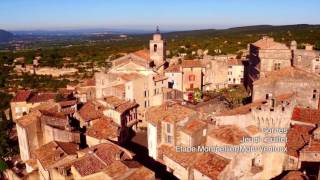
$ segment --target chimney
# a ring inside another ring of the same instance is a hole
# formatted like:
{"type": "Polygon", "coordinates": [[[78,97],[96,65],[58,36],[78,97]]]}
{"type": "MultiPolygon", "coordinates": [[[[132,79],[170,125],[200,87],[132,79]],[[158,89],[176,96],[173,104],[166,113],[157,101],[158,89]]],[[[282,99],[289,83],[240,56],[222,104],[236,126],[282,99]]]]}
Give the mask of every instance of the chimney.
{"type": "Polygon", "coordinates": [[[313,45],[307,44],[305,46],[305,50],[310,51],[314,50],[313,49],[313,45]]]}

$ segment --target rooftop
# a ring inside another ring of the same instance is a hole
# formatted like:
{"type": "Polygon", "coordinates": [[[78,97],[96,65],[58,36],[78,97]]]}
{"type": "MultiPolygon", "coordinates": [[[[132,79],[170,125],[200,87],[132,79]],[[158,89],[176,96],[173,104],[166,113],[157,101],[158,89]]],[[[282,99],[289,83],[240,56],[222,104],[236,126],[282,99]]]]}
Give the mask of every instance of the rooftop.
{"type": "Polygon", "coordinates": [[[282,49],[289,50],[289,48],[284,44],[277,42],[275,42],[273,38],[267,37],[263,37],[263,38],[259,40],[254,43],[251,44],[261,49],[282,49]]]}
{"type": "Polygon", "coordinates": [[[310,73],[306,71],[293,67],[288,67],[275,71],[271,71],[273,72],[266,73],[265,77],[262,77],[254,82],[254,85],[267,84],[269,84],[277,82],[279,80],[286,78],[294,79],[313,80],[320,80],[320,77],[317,75],[313,73],[310,73]]]}
{"type": "Polygon", "coordinates": [[[32,92],[29,90],[21,90],[17,92],[15,96],[12,100],[12,102],[23,102],[27,101],[30,96],[32,92]]]}
{"type": "Polygon", "coordinates": [[[292,120],[297,121],[298,121],[306,123],[319,124],[320,122],[320,110],[316,109],[305,108],[295,107],[292,114],[292,120]]]}
{"type": "Polygon", "coordinates": [[[197,153],[191,153],[181,152],[177,152],[174,147],[166,145],[162,144],[164,145],[160,145],[159,150],[159,154],[162,154],[166,156],[182,166],[186,168],[189,167],[191,167],[195,161],[195,160],[197,153]]]}
{"type": "Polygon", "coordinates": [[[181,64],[181,67],[184,68],[190,68],[199,67],[203,67],[203,65],[201,61],[199,60],[183,60],[181,64]]]}
{"type": "Polygon", "coordinates": [[[78,149],[78,145],[74,143],[59,142],[55,141],[52,141],[48,143],[44,145],[43,145],[32,153],[32,157],[33,155],[34,159],[38,159],[44,168],[47,169],[51,167],[60,160],[63,160],[68,155],[75,155],[78,149]]]}
{"type": "Polygon", "coordinates": [[[142,49],[144,50],[140,50],[133,53],[133,54],[147,60],[151,59],[150,58],[150,53],[148,49],[142,49]]]}
{"type": "Polygon", "coordinates": [[[98,120],[89,128],[88,129],[86,133],[89,136],[94,137],[98,139],[110,139],[117,138],[119,135],[119,127],[109,118],[103,117],[98,120]]]}
{"type": "Polygon", "coordinates": [[[227,64],[231,66],[232,65],[243,65],[241,60],[240,59],[236,59],[232,58],[227,60],[227,64]]]}
{"type": "Polygon", "coordinates": [[[311,132],[313,128],[314,127],[299,125],[293,125],[289,130],[287,134],[287,141],[286,145],[287,149],[287,154],[291,156],[298,157],[299,150],[305,146],[308,142],[311,136],[311,132]]]}
{"type": "MultiPolygon", "coordinates": [[[[85,153],[85,155],[74,162],[72,164],[79,173],[81,176],[85,176],[99,172],[105,169],[107,173],[112,174],[114,174],[114,169],[115,169],[119,170],[119,161],[124,161],[132,158],[131,154],[118,146],[114,144],[108,143],[102,143],[83,150],[81,152],[85,153]],[[116,159],[118,155],[119,159],[116,159]]],[[[120,165],[122,168],[123,166],[120,165]]]]}
{"type": "Polygon", "coordinates": [[[179,104],[174,102],[167,102],[163,104],[164,105],[150,107],[147,111],[146,114],[146,120],[150,122],[156,124],[161,121],[174,122],[180,121],[190,116],[195,113],[195,111],[179,104]]]}
{"type": "Polygon", "coordinates": [[[40,111],[33,111],[29,113],[30,114],[25,115],[18,119],[17,120],[17,125],[18,123],[21,127],[25,127],[24,128],[33,123],[37,122],[40,118],[41,114],[40,111]]]}
{"type": "Polygon", "coordinates": [[[304,147],[301,151],[304,152],[320,152],[320,142],[317,140],[312,139],[308,142],[310,143],[304,147]]]}
{"type": "Polygon", "coordinates": [[[222,125],[224,126],[220,126],[214,129],[213,128],[211,132],[209,132],[209,136],[217,139],[227,144],[238,145],[240,144],[243,137],[249,137],[249,136],[245,131],[241,130],[238,126],[232,125],[222,125]]]}
{"type": "Polygon", "coordinates": [[[101,118],[103,115],[102,110],[103,112],[103,107],[99,104],[97,102],[89,101],[82,106],[78,112],[85,122],[86,121],[90,121],[101,118]]]}
{"type": "Polygon", "coordinates": [[[230,162],[231,161],[227,159],[214,153],[203,153],[198,156],[194,165],[194,168],[210,178],[215,179],[217,179],[219,174],[221,173],[230,162]]]}
{"type": "Polygon", "coordinates": [[[167,79],[169,78],[162,74],[158,74],[154,76],[153,79],[155,82],[162,81],[167,79]]]}
{"type": "Polygon", "coordinates": [[[200,120],[192,120],[184,126],[182,130],[183,132],[187,132],[186,133],[191,135],[205,128],[207,124],[204,121],[200,120]]]}
{"type": "Polygon", "coordinates": [[[122,113],[126,111],[135,107],[138,107],[139,106],[136,102],[126,101],[114,96],[107,96],[109,97],[105,97],[104,99],[107,104],[113,108],[118,112],[122,113]]]}

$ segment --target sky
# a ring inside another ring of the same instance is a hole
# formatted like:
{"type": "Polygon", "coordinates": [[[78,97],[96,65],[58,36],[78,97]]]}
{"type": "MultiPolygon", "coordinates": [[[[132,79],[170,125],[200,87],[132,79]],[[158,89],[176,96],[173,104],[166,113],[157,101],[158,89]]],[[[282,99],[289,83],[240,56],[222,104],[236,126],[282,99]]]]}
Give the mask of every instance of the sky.
{"type": "Polygon", "coordinates": [[[180,30],[201,29],[214,28],[218,29],[241,26],[266,24],[275,25],[300,24],[320,24],[319,8],[320,4],[320,0],[0,0],[0,29],[11,30],[56,30],[79,29],[104,28],[115,29],[132,29],[149,30],[154,29],[156,25],[165,30],[180,30]]]}

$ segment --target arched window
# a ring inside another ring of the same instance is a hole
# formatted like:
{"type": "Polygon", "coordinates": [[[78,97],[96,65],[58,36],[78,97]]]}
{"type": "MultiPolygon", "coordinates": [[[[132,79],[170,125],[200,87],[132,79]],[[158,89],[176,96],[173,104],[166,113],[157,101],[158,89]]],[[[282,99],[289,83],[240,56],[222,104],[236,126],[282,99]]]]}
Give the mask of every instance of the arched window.
{"type": "Polygon", "coordinates": [[[154,44],[154,52],[157,52],[157,44],[154,44]]]}

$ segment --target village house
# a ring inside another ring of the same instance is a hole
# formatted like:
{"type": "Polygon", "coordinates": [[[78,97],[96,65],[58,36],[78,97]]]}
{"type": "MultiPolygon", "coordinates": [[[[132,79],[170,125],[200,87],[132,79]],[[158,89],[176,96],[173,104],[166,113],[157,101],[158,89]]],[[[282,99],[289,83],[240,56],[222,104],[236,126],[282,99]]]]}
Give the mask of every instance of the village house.
{"type": "Polygon", "coordinates": [[[98,119],[93,125],[87,128],[86,135],[86,142],[89,147],[102,143],[104,143],[108,141],[117,142],[126,142],[127,139],[120,139],[123,138],[127,138],[125,137],[120,136],[120,128],[111,118],[105,117],[101,117],[103,118],[98,119]]]}
{"type": "Polygon", "coordinates": [[[72,142],[80,143],[80,135],[78,131],[72,127],[69,123],[69,119],[68,115],[61,112],[59,112],[59,105],[56,103],[52,103],[51,105],[47,104],[38,106],[34,109],[31,109],[30,113],[18,119],[16,125],[19,144],[20,154],[22,161],[28,161],[31,157],[31,152],[39,147],[44,144],[51,141],[72,142]]]}
{"type": "Polygon", "coordinates": [[[43,145],[34,151],[33,151],[32,155],[32,159],[27,162],[31,164],[33,163],[33,171],[38,171],[39,177],[39,179],[44,180],[67,179],[63,177],[58,170],[61,166],[63,164],[67,162],[69,162],[76,159],[77,157],[77,151],[79,150],[79,146],[74,143],[64,142],[52,141],[48,143],[43,145]]]}
{"type": "Polygon", "coordinates": [[[229,163],[229,160],[216,154],[210,154],[209,157],[215,160],[211,161],[202,161],[205,155],[200,153],[185,153],[177,151],[176,147],[194,147],[205,144],[206,140],[208,126],[205,121],[197,119],[197,112],[175,102],[166,102],[165,104],[149,108],[146,115],[148,122],[148,144],[149,156],[161,162],[167,166],[167,171],[172,172],[178,179],[201,179],[205,178],[210,179],[216,179],[229,163]],[[211,170],[205,169],[210,165],[211,170]],[[214,163],[221,163],[220,166],[214,163]],[[196,164],[195,168],[193,170],[194,164],[196,164]]]}
{"type": "Polygon", "coordinates": [[[67,163],[64,167],[64,171],[70,172],[70,173],[74,179],[144,179],[151,180],[155,179],[155,174],[150,170],[139,163],[133,160],[133,154],[125,149],[112,143],[109,142],[96,145],[85,149],[78,152],[78,159],[74,161],[67,163]]]}
{"type": "Polygon", "coordinates": [[[74,113],[73,117],[79,121],[79,127],[83,128],[91,125],[97,120],[103,117],[103,112],[105,109],[105,107],[100,103],[96,101],[89,101],[81,106],[78,111],[74,113]]]}
{"type": "Polygon", "coordinates": [[[183,60],[180,64],[169,66],[165,71],[165,76],[168,77],[168,87],[182,91],[184,94],[184,99],[187,100],[192,101],[193,99],[193,94],[195,89],[197,89],[201,91],[203,90],[203,78],[204,70],[205,72],[204,66],[201,61],[197,60],[183,60]]]}
{"type": "Polygon", "coordinates": [[[320,72],[320,51],[313,50],[313,46],[309,44],[307,44],[305,45],[305,49],[297,49],[297,43],[296,41],[292,41],[290,47],[293,53],[293,66],[304,70],[310,72],[317,74],[319,74],[320,72]]]}
{"type": "Polygon", "coordinates": [[[249,57],[248,64],[246,72],[246,86],[248,90],[252,92],[252,83],[262,77],[264,77],[265,73],[281,69],[292,66],[291,59],[292,61],[292,54],[291,49],[284,44],[274,41],[274,39],[266,36],[254,43],[248,45],[249,57]]]}
{"type": "Polygon", "coordinates": [[[228,65],[228,85],[240,85],[244,83],[244,65],[243,65],[241,60],[239,59],[230,59],[227,61],[228,65]]]}
{"type": "Polygon", "coordinates": [[[299,105],[303,107],[318,108],[319,106],[320,79],[318,75],[308,72],[304,70],[293,67],[287,67],[277,71],[265,73],[265,77],[262,77],[258,80],[253,83],[253,92],[252,97],[253,101],[264,99],[268,94],[272,94],[275,96],[288,93],[292,93],[296,94],[297,105],[299,105]]]}
{"type": "Polygon", "coordinates": [[[40,105],[41,104],[47,103],[50,101],[52,101],[53,102],[56,95],[56,93],[35,93],[30,90],[20,90],[22,91],[18,91],[15,96],[11,101],[10,105],[11,107],[12,117],[13,121],[17,121],[16,120],[24,115],[29,113],[30,109],[40,105]]]}
{"type": "Polygon", "coordinates": [[[76,96],[79,100],[79,102],[84,103],[89,102],[87,101],[94,100],[96,98],[95,95],[96,92],[95,79],[91,78],[93,79],[87,79],[82,83],[78,84],[75,88],[76,94],[76,96]]]}

